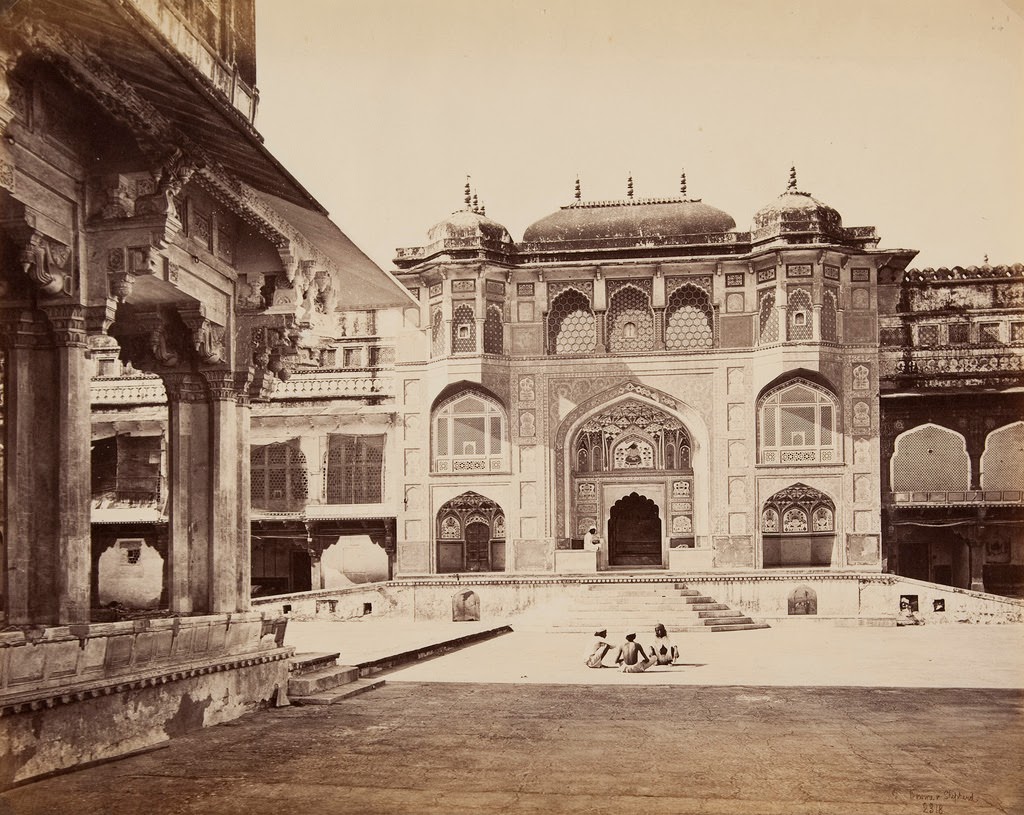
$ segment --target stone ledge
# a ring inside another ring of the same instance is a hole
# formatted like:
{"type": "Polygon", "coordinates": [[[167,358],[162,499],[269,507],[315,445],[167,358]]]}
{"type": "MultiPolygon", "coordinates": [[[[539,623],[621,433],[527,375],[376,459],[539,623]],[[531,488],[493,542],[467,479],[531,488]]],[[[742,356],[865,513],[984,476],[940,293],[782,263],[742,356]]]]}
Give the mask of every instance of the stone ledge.
{"type": "Polygon", "coordinates": [[[0,717],[39,710],[125,692],[205,675],[288,659],[295,653],[293,647],[284,647],[265,652],[177,667],[171,670],[166,669],[112,679],[25,692],[0,696],[0,717]]]}

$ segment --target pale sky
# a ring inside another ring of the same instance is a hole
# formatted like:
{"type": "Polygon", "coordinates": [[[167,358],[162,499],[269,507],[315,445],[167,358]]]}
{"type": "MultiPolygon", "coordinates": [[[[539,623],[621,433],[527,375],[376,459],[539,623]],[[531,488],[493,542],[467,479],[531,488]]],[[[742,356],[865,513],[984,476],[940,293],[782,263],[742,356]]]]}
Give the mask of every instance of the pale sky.
{"type": "Polygon", "coordinates": [[[731,213],[739,229],[748,230],[755,211],[784,191],[791,162],[796,164],[800,188],[839,210],[846,226],[876,225],[883,247],[919,249],[913,267],[965,265],[1024,262],[1024,25],[1016,0],[728,0],[257,0],[259,127],[272,151],[328,210],[337,224],[379,264],[390,269],[395,247],[423,245],[428,227],[462,206],[463,184],[468,173],[488,213],[520,240],[525,227],[571,201],[577,173],[586,199],[622,198],[631,172],[637,196],[677,195],[680,169],[686,170],[689,195],[731,213]]]}

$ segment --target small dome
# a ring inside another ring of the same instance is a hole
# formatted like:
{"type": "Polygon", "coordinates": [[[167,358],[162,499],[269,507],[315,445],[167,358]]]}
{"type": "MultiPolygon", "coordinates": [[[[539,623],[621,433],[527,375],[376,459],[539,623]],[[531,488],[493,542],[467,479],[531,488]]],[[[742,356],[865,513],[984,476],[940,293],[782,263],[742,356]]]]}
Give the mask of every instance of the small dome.
{"type": "Polygon", "coordinates": [[[754,216],[752,237],[755,242],[794,233],[811,234],[836,238],[841,238],[843,232],[841,216],[837,210],[819,201],[808,193],[797,190],[795,168],[791,168],[789,184],[786,191],[774,201],[761,209],[754,216]]]}
{"type": "Polygon", "coordinates": [[[509,232],[505,227],[482,214],[470,209],[464,209],[455,212],[430,228],[428,232],[428,242],[432,244],[439,241],[453,240],[471,243],[484,241],[511,244],[512,240],[509,232]]]}
{"type": "Polygon", "coordinates": [[[529,243],[601,240],[606,239],[651,238],[727,232],[736,227],[734,219],[725,212],[698,200],[676,199],[632,199],[624,201],[596,202],[577,202],[539,220],[525,230],[523,241],[529,243]]]}

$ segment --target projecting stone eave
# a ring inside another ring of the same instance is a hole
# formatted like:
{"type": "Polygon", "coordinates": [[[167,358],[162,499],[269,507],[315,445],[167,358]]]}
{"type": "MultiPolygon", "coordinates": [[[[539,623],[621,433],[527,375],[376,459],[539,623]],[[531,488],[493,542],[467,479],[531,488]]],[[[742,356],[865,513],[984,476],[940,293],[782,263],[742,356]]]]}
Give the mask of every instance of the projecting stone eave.
{"type": "Polygon", "coordinates": [[[835,230],[814,228],[808,229],[786,229],[779,231],[756,231],[752,233],[752,245],[758,249],[780,247],[814,245],[833,245],[863,249],[877,249],[880,239],[874,226],[863,226],[859,227],[841,227],[835,230]]]}

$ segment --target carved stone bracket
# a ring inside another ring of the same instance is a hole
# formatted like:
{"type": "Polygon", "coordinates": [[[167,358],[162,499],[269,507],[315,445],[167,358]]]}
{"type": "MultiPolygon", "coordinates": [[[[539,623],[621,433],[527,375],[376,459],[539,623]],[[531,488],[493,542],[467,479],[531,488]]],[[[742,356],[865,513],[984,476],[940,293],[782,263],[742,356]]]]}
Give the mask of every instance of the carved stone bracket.
{"type": "Polygon", "coordinates": [[[292,366],[298,355],[298,349],[300,330],[294,319],[284,315],[268,315],[254,320],[251,330],[250,363],[252,374],[248,389],[249,395],[254,399],[268,399],[272,392],[275,380],[286,381],[290,378],[292,366]]]}
{"type": "Polygon", "coordinates": [[[190,333],[191,346],[199,363],[207,365],[217,364],[225,361],[226,356],[225,329],[209,320],[205,315],[205,311],[200,303],[194,307],[186,309],[179,308],[179,312],[190,333]]]}
{"type": "Polygon", "coordinates": [[[25,277],[32,283],[34,289],[44,295],[71,294],[73,287],[71,249],[67,244],[43,231],[48,220],[33,209],[11,197],[4,197],[0,226],[17,249],[17,263],[25,277]]]}

